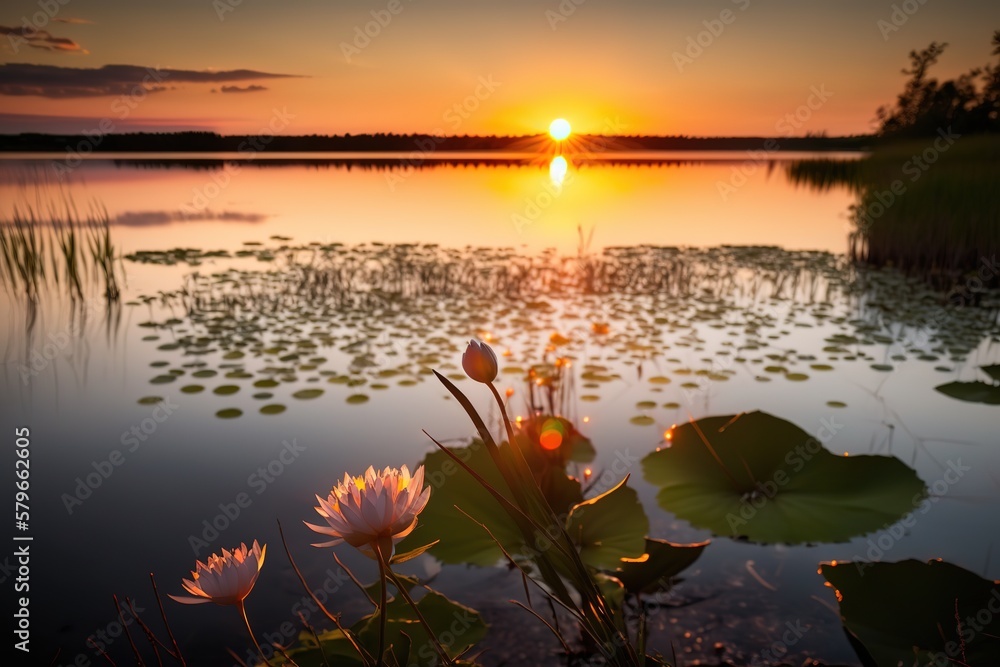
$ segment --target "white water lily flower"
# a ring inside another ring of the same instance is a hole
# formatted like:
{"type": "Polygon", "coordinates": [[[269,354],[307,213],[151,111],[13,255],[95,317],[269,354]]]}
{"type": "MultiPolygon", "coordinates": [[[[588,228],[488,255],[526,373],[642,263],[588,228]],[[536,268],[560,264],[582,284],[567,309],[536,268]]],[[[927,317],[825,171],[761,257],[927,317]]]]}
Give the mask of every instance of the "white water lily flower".
{"type": "Polygon", "coordinates": [[[306,523],[309,528],[335,539],[312,545],[319,547],[333,546],[346,542],[371,557],[376,558],[376,548],[388,560],[393,554],[395,545],[415,528],[418,514],[426,507],[430,494],[430,487],[424,488],[424,467],[419,466],[412,477],[406,465],[399,469],[386,467],[381,473],[370,466],[362,476],[352,477],[347,474],[325,499],[317,495],[318,505],[315,510],[326,520],[328,525],[322,526],[306,523]]]}
{"type": "Polygon", "coordinates": [[[204,563],[197,561],[191,580],[183,579],[182,584],[185,590],[194,597],[168,595],[171,599],[184,604],[200,604],[211,602],[222,605],[241,605],[254,586],[265,559],[266,545],[262,547],[255,540],[252,547],[248,549],[244,542],[239,548],[230,551],[223,548],[222,555],[212,554],[204,563]]]}

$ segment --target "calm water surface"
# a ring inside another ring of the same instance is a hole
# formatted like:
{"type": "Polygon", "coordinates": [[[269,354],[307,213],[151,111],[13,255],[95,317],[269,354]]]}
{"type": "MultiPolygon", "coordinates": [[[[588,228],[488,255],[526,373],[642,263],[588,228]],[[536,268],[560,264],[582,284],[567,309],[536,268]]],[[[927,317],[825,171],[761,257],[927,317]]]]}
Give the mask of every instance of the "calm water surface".
{"type": "MultiPolygon", "coordinates": [[[[459,372],[461,347],[469,337],[489,335],[514,371],[500,377],[513,390],[512,412],[524,413],[522,368],[563,354],[573,359],[576,393],[571,415],[598,448],[597,474],[624,459],[651,521],[651,536],[676,542],[713,541],[650,618],[654,647],[711,660],[720,641],[729,659],[748,659],[769,647],[788,622],[809,628],[785,659],[793,664],[810,655],[832,663],[859,664],[840,627],[834,595],[816,571],[821,560],[943,558],[986,577],[1000,577],[994,546],[1000,524],[992,507],[1000,500],[995,407],[959,402],[933,391],[939,383],[975,377],[975,367],[1000,361],[997,327],[956,316],[973,338],[950,344],[903,312],[931,301],[907,282],[889,296],[842,288],[855,277],[838,257],[802,260],[796,284],[778,283],[782,268],[764,270],[755,254],[691,252],[680,260],[696,274],[665,301],[649,294],[549,295],[549,311],[525,310],[525,299],[469,299],[424,294],[403,305],[370,307],[355,302],[324,312],[286,301],[246,300],[233,330],[211,331],[210,310],[193,299],[249,285],[283,286],[282,257],[260,262],[259,248],[343,245],[363,263],[380,252],[371,242],[432,244],[495,264],[497,247],[523,259],[550,249],[572,257],[592,232],[588,253],[616,246],[765,246],[841,253],[845,247],[851,194],[836,189],[821,193],[789,184],[781,159],[755,164],[744,154],[638,155],[619,163],[519,159],[508,164],[424,162],[419,169],[360,156],[357,162],[285,159],[247,163],[140,156],[87,161],[60,187],[51,175],[51,160],[0,161],[0,206],[5,217],[43,181],[46,192],[106,207],[121,254],[179,248],[258,252],[254,256],[205,259],[199,265],[123,262],[128,282],[121,308],[109,313],[99,298],[87,303],[81,320],[57,288],[44,298],[33,319],[17,295],[3,294],[4,432],[25,424],[32,432],[33,645],[62,649],[58,664],[70,664],[81,652],[97,662],[83,638],[114,626],[113,594],[135,598],[145,620],[157,622],[147,574],[155,572],[161,593],[178,593],[197,555],[256,538],[268,543],[270,557],[247,607],[259,634],[277,640],[283,623],[294,620],[302,594],[281,550],[275,520],[282,520],[292,548],[311,583],[333,590],[330,606],[352,616],[364,612],[353,586],[343,583],[328,552],[309,547],[314,500],[348,470],[417,463],[430,448],[422,428],[441,438],[466,438],[471,430],[459,408],[420,368],[459,372]],[[660,508],[637,460],[663,444],[663,429],[692,418],[762,409],[827,437],[823,445],[839,455],[875,453],[899,457],[930,486],[953,464],[964,473],[902,536],[883,531],[843,543],[800,546],[760,545],[710,535],[660,508]],[[239,336],[259,324],[259,338],[301,354],[281,363],[266,355],[184,355],[174,342],[186,336],[239,336]],[[874,322],[885,339],[832,354],[830,336],[854,332],[861,321],[874,322]],[[618,377],[591,389],[581,377],[586,364],[602,364],[618,377]],[[750,317],[764,318],[753,353],[739,354],[750,317]],[[776,363],[809,375],[803,382],[763,369],[776,363]],[[571,339],[565,350],[547,350],[554,332],[571,339]],[[295,391],[322,387],[319,398],[295,399],[295,391]],[[282,414],[261,415],[261,404],[286,405],[282,414]],[[318,329],[325,332],[311,348],[297,344],[318,329]],[[232,267],[234,284],[209,277],[232,267]],[[593,335],[594,322],[609,322],[608,336],[593,335]],[[219,419],[218,410],[241,409],[238,419],[219,419]],[[278,386],[263,389],[251,383],[273,376],[278,386]],[[222,384],[240,388],[227,396],[211,391],[222,384]],[[673,379],[662,387],[647,382],[655,374],[673,379]],[[648,427],[631,423],[637,414],[654,418],[648,427]],[[146,396],[164,397],[159,406],[138,403],[146,396]],[[638,408],[646,400],[680,407],[638,408]],[[357,405],[345,399],[360,392],[370,399],[357,405]],[[191,383],[206,387],[200,394],[180,391],[191,383]],[[178,381],[150,382],[174,370],[178,381]],[[833,371],[810,370],[815,362],[830,363],[833,371]],[[200,369],[219,373],[195,380],[200,369]],[[333,382],[338,375],[365,382],[333,382]]],[[[485,612],[493,625],[486,662],[555,649],[533,620],[504,601],[520,595],[520,581],[507,571],[439,565],[422,558],[407,566],[445,592],[485,612]]],[[[246,649],[235,614],[215,607],[185,608],[166,600],[174,629],[193,664],[229,664],[223,646],[246,649]]],[[[367,562],[341,551],[366,579],[374,576],[367,562]]],[[[466,381],[462,386],[483,407],[488,396],[466,381]]],[[[109,649],[126,660],[128,646],[120,636],[109,649]]]]}

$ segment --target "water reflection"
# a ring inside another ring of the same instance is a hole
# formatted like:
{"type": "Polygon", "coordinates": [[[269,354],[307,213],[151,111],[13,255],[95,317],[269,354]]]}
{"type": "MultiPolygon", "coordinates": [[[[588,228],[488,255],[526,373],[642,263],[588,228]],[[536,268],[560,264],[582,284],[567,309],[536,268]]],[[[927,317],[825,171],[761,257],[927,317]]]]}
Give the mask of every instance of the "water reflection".
{"type": "Polygon", "coordinates": [[[553,185],[557,188],[561,188],[566,177],[568,169],[568,164],[567,159],[560,155],[553,158],[550,163],[549,170],[550,179],[553,185]]]}

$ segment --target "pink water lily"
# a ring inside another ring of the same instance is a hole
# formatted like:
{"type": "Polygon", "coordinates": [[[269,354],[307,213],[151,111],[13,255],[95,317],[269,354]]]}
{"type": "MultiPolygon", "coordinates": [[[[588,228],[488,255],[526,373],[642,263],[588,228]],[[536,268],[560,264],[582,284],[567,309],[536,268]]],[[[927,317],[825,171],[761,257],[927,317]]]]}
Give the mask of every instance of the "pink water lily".
{"type": "Polygon", "coordinates": [[[223,549],[221,555],[213,554],[204,563],[197,561],[191,580],[182,579],[182,587],[194,597],[168,595],[171,599],[184,604],[201,604],[211,602],[222,605],[240,605],[251,591],[255,584],[265,559],[266,545],[262,547],[255,541],[250,549],[244,543],[232,551],[223,549]]]}
{"type": "Polygon", "coordinates": [[[376,556],[375,550],[380,549],[385,559],[391,558],[395,545],[415,528],[418,514],[426,507],[430,494],[430,487],[424,488],[424,467],[418,467],[412,477],[406,465],[399,469],[387,467],[380,472],[369,466],[363,476],[353,477],[347,474],[325,499],[317,495],[318,505],[315,510],[327,521],[325,526],[306,523],[309,528],[335,539],[312,545],[319,547],[333,546],[346,542],[372,557],[376,556]]]}

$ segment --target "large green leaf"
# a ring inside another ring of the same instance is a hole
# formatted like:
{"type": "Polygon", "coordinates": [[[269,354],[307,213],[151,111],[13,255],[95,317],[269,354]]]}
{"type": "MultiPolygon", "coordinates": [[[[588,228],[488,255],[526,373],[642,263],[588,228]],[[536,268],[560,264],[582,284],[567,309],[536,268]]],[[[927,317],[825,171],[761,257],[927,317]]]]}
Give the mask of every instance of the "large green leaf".
{"type": "MultiPolygon", "coordinates": [[[[487,626],[477,611],[453,601],[436,591],[428,589],[415,604],[437,639],[453,659],[468,647],[481,641],[486,634],[487,626]]],[[[387,610],[385,646],[393,645],[399,650],[393,651],[399,665],[435,663],[436,650],[424,626],[420,621],[409,604],[400,596],[396,596],[387,603],[387,610]]],[[[359,621],[354,628],[360,641],[372,655],[377,655],[379,624],[378,612],[359,621]]]]}
{"type": "Polygon", "coordinates": [[[675,427],[668,446],[650,454],[642,460],[645,479],[662,488],[657,496],[660,506],[695,525],[712,530],[716,534],[767,543],[838,542],[881,528],[896,521],[919,504],[927,489],[914,471],[896,458],[868,455],[845,457],[829,453],[817,440],[792,423],[759,411],[732,416],[709,417],[675,427]]]}
{"type": "MultiPolygon", "coordinates": [[[[463,468],[443,451],[437,450],[428,454],[421,464],[425,466],[425,479],[432,489],[428,504],[419,517],[416,529],[396,546],[401,554],[439,539],[429,552],[444,563],[466,563],[484,566],[496,565],[504,557],[491,536],[462,512],[487,525],[497,540],[513,553],[520,552],[523,540],[521,531],[500,504],[463,468]]],[[[469,446],[450,449],[454,454],[502,493],[509,498],[510,492],[483,443],[475,439],[469,446]]]]}
{"type": "Polygon", "coordinates": [[[931,665],[966,665],[970,667],[994,667],[1000,663],[1000,582],[987,580],[953,564],[937,560],[924,563],[913,559],[894,563],[840,562],[822,564],[819,571],[836,590],[844,626],[855,640],[859,655],[866,666],[901,665],[908,667],[931,665]]]}
{"type": "Polygon", "coordinates": [[[645,553],[634,559],[625,559],[620,562],[614,574],[623,584],[628,593],[652,593],[670,588],[673,578],[696,561],[709,542],[684,545],[653,539],[647,537],[645,541],[645,553]]]}
{"type": "Polygon", "coordinates": [[[622,558],[632,558],[642,555],[645,544],[645,536],[649,529],[649,522],[635,491],[626,485],[627,478],[612,489],[594,498],[582,502],[572,507],[566,522],[567,532],[580,548],[581,559],[593,568],[614,569],[622,558]]]}
{"type": "Polygon", "coordinates": [[[935,390],[952,398],[966,402],[981,403],[992,405],[1000,405],[1000,386],[977,381],[971,382],[959,382],[955,381],[937,386],[935,390]]]}

